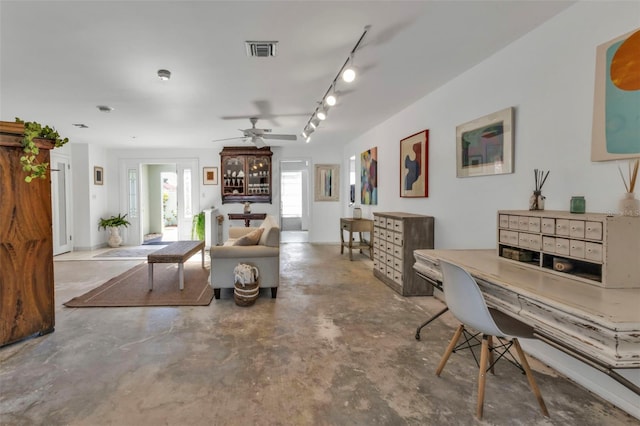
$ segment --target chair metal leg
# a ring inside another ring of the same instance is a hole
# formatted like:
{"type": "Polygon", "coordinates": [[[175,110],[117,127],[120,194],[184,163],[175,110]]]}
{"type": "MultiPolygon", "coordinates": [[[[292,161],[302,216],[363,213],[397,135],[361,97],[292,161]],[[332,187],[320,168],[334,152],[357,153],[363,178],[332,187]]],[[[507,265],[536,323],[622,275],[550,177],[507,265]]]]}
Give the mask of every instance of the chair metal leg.
{"type": "Polygon", "coordinates": [[[531,388],[538,402],[543,413],[547,417],[549,417],[549,414],[543,399],[540,391],[536,383],[529,365],[524,353],[521,348],[521,347],[517,338],[513,338],[513,343],[520,359],[520,363],[524,369],[531,388]]]}
{"type": "Polygon", "coordinates": [[[448,311],[448,307],[445,307],[440,311],[418,327],[416,331],[415,338],[416,340],[420,340],[420,336],[421,330],[433,321],[448,311]]]}
{"type": "Polygon", "coordinates": [[[444,368],[460,337],[464,329],[464,325],[461,324],[456,330],[444,354],[436,371],[436,375],[439,376],[444,368]]]}
{"type": "Polygon", "coordinates": [[[483,408],[484,396],[486,380],[486,374],[487,364],[489,356],[489,340],[487,335],[483,335],[478,380],[478,389],[477,408],[476,412],[478,419],[482,419],[483,413],[483,408]]]}

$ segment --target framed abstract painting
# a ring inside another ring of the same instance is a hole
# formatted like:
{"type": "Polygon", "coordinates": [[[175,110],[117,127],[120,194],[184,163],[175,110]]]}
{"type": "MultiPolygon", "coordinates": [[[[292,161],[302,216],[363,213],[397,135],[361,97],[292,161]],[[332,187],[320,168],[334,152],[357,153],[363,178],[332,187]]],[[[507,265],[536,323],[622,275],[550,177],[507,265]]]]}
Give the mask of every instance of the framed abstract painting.
{"type": "Polygon", "coordinates": [[[428,138],[429,130],[424,130],[405,138],[400,141],[400,197],[428,197],[428,138]]]}
{"type": "Polygon", "coordinates": [[[315,164],[315,201],[339,201],[339,182],[340,168],[338,164],[315,164]]]}
{"type": "Polygon", "coordinates": [[[591,161],[598,161],[616,160],[640,157],[640,123],[638,119],[640,100],[640,63],[638,59],[640,49],[640,29],[636,29],[601,45],[596,48],[596,68],[592,130],[591,161]]]}
{"type": "Polygon", "coordinates": [[[457,177],[467,177],[513,173],[513,134],[513,108],[510,107],[463,124],[456,127],[456,149],[457,177]]]}
{"type": "Polygon", "coordinates": [[[361,205],[377,205],[377,162],[378,164],[377,155],[377,146],[361,153],[361,205]]]}

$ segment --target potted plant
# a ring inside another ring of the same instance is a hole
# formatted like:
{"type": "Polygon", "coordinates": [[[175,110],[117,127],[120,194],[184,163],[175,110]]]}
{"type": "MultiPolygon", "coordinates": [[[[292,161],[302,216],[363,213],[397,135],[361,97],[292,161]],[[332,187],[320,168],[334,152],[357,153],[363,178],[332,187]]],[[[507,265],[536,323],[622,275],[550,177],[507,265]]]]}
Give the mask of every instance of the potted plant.
{"type": "Polygon", "coordinates": [[[130,222],[126,218],[127,214],[122,215],[118,213],[118,216],[112,216],[106,219],[100,217],[99,225],[98,229],[104,229],[109,231],[110,235],[109,234],[108,245],[111,247],[119,247],[122,242],[119,232],[119,227],[124,226],[125,228],[129,226],[130,222]]]}
{"type": "Polygon", "coordinates": [[[194,215],[193,218],[192,224],[191,239],[193,240],[197,239],[198,240],[205,240],[205,215],[204,211],[194,215]]]}
{"type": "Polygon", "coordinates": [[[39,153],[39,149],[34,140],[36,138],[43,138],[51,140],[55,148],[61,147],[69,141],[67,138],[62,139],[56,130],[46,125],[43,127],[40,123],[34,122],[26,122],[16,117],[16,123],[24,124],[24,136],[22,140],[22,146],[24,155],[19,159],[23,169],[28,175],[23,179],[28,183],[37,178],[45,179],[49,163],[38,163],[36,158],[39,153]]]}

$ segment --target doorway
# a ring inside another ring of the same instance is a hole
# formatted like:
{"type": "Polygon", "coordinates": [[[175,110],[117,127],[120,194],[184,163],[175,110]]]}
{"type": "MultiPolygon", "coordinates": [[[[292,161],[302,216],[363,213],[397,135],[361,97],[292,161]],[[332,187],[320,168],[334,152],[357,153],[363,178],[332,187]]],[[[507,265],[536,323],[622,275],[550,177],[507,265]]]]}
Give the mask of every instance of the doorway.
{"type": "Polygon", "coordinates": [[[175,164],[142,164],[143,188],[141,192],[143,206],[142,210],[141,225],[143,233],[143,245],[164,244],[178,240],[178,210],[177,187],[177,172],[175,164]]]}
{"type": "Polygon", "coordinates": [[[309,206],[309,182],[309,170],[310,161],[306,159],[293,159],[289,160],[282,160],[280,166],[280,192],[281,196],[280,215],[281,237],[281,242],[308,242],[309,206]]]}
{"type": "Polygon", "coordinates": [[[132,160],[123,160],[121,164],[121,174],[125,177],[121,185],[121,205],[126,206],[131,223],[126,241],[126,245],[155,244],[166,244],[172,241],[185,240],[191,239],[191,231],[194,212],[199,212],[199,203],[197,182],[198,174],[198,161],[194,159],[185,159],[172,162],[132,160]]]}
{"type": "Polygon", "coordinates": [[[68,156],[64,155],[51,153],[50,159],[51,167],[52,234],[53,238],[53,256],[69,252],[73,250],[71,230],[72,228],[71,190],[70,161],[68,156]]]}

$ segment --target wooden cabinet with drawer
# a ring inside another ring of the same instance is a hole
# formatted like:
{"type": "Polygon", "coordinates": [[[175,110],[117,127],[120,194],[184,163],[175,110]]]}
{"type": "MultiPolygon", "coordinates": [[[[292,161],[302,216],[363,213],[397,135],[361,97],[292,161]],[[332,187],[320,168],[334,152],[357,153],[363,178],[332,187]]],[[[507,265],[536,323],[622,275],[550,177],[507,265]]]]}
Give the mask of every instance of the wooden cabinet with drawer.
{"type": "Polygon", "coordinates": [[[531,211],[509,210],[498,212],[497,224],[498,255],[531,267],[540,268],[587,283],[609,288],[640,288],[640,217],[615,216],[596,213],[574,214],[562,211],[531,211]]]}
{"type": "Polygon", "coordinates": [[[434,249],[434,217],[428,216],[397,212],[389,213],[374,213],[374,236],[380,236],[377,245],[374,239],[374,275],[398,293],[404,296],[433,295],[433,287],[422,278],[417,276],[413,270],[414,259],[413,251],[419,249],[434,249]]]}

